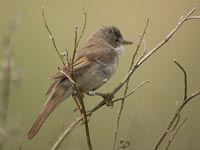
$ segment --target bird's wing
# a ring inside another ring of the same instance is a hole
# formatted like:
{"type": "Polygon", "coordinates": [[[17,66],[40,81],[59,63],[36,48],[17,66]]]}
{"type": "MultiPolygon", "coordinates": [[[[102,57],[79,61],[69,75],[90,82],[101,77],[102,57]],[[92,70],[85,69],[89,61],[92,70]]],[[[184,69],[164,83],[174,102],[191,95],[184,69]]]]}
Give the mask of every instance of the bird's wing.
{"type": "MultiPolygon", "coordinates": [[[[101,49],[97,46],[89,46],[87,47],[83,47],[83,48],[78,50],[73,63],[73,71],[75,72],[75,76],[76,75],[83,73],[86,69],[88,67],[92,64],[97,60],[106,55],[109,50],[106,49],[106,47],[101,48],[101,49]]],[[[69,65],[67,65],[58,71],[53,75],[48,78],[51,79],[55,79],[62,78],[66,78],[66,75],[65,76],[62,72],[66,73],[68,75],[72,74],[71,73],[71,66],[69,65]]]]}
{"type": "MultiPolygon", "coordinates": [[[[89,65],[93,62],[91,61],[85,56],[84,56],[82,57],[81,57],[75,60],[73,64],[73,70],[75,73],[78,69],[87,67],[89,65]]],[[[67,65],[58,71],[53,75],[48,78],[51,79],[55,79],[62,78],[66,78],[66,75],[64,74],[70,75],[71,73],[71,66],[67,65]]]]}
{"type": "MultiPolygon", "coordinates": [[[[109,47],[103,47],[103,48],[96,45],[94,46],[89,45],[91,46],[84,47],[78,50],[75,57],[73,64],[73,70],[75,74],[75,76],[78,76],[82,74],[86,71],[87,71],[87,68],[92,66],[96,61],[104,57],[107,57],[108,53],[111,50],[107,48],[109,47]],[[95,52],[94,50],[95,48],[95,52]]],[[[67,65],[58,71],[53,75],[49,77],[49,79],[53,79],[55,81],[51,85],[47,91],[46,95],[50,94],[52,91],[57,81],[58,80],[67,78],[66,75],[64,75],[66,74],[70,76],[71,72],[71,66],[67,65]],[[62,72],[66,73],[65,74],[63,74],[62,72]]]]}

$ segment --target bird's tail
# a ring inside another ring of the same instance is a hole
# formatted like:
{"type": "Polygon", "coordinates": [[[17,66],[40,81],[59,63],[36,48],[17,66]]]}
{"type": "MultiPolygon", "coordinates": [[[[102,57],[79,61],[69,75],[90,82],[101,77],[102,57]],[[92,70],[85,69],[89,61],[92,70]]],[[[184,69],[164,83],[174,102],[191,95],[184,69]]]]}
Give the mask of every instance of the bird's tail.
{"type": "Polygon", "coordinates": [[[52,92],[51,96],[49,98],[43,108],[41,112],[34,123],[31,128],[28,132],[27,137],[28,135],[28,139],[31,139],[36,135],[40,128],[48,117],[53,110],[65,99],[71,95],[71,87],[68,83],[70,81],[64,81],[59,83],[58,83],[52,92]],[[68,82],[66,83],[68,84],[64,83],[62,82],[68,82]],[[66,86],[67,85],[69,86],[66,86]]]}

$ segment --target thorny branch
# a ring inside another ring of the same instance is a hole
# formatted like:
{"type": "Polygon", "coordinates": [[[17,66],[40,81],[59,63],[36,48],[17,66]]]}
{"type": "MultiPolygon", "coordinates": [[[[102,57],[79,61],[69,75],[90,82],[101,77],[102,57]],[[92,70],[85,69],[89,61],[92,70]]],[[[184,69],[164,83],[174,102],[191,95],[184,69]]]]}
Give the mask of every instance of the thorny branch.
{"type": "MultiPolygon", "coordinates": [[[[59,138],[54,145],[51,150],[55,150],[59,147],[62,142],[66,137],[74,128],[80,121],[84,119],[85,123],[87,122],[86,117],[91,115],[100,108],[106,104],[106,100],[110,98],[112,99],[115,94],[125,85],[126,85],[125,91],[123,96],[117,100],[116,99],[111,101],[112,104],[121,100],[124,101],[124,100],[127,96],[131,95],[127,94],[128,88],[128,84],[130,79],[133,74],[137,69],[139,67],[146,61],[156,52],[168,42],[178,30],[186,21],[194,19],[200,19],[200,16],[190,16],[195,12],[195,8],[192,9],[192,10],[180,19],[176,27],[160,42],[151,50],[147,53],[145,47],[145,49],[142,55],[135,61],[136,56],[142,42],[143,41],[144,42],[143,36],[141,36],[141,40],[139,42],[138,47],[135,52],[133,56],[129,71],[122,81],[114,88],[109,97],[105,98],[98,104],[89,110],[85,115],[81,115],[74,120],[71,124],[62,134],[59,138]]],[[[171,130],[175,120],[176,120],[184,106],[192,99],[199,95],[200,95],[200,91],[196,91],[198,92],[194,92],[190,97],[185,96],[187,97],[183,103],[179,106],[177,111],[169,125],[166,131],[166,134],[171,130]]],[[[51,38],[54,45],[55,49],[57,49],[54,38],[51,37],[53,37],[51,33],[48,29],[50,28],[46,27],[49,33],[51,38]]],[[[81,38],[85,29],[87,19],[85,14],[85,23],[82,34],[81,33],[80,40],[81,38]]],[[[160,142],[156,145],[156,148],[158,148],[160,144],[165,137],[167,135],[164,135],[164,136],[160,142]]],[[[77,46],[78,48],[79,38],[78,41],[75,45],[76,48],[73,48],[76,50],[77,46]]],[[[135,91],[131,93],[132,95],[136,90],[135,91]]],[[[62,61],[62,59],[59,54],[60,59],[61,58],[62,61]]],[[[45,23],[46,25],[46,22],[44,18],[45,23]]],[[[114,146],[112,147],[115,147],[115,143],[114,146]]],[[[146,45],[143,46],[146,47],[146,45]]],[[[146,28],[145,31],[146,33],[146,28]]],[[[59,55],[58,51],[57,52],[59,55]]],[[[86,133],[87,135],[87,130],[86,133]]]]}

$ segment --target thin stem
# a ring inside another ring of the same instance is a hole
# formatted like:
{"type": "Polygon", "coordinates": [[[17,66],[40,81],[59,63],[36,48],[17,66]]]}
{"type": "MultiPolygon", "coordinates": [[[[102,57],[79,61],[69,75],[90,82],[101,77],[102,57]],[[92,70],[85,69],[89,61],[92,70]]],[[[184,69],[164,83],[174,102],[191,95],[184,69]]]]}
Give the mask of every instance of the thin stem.
{"type": "Polygon", "coordinates": [[[52,41],[52,42],[57,54],[59,57],[64,67],[65,65],[65,63],[62,56],[61,55],[58,49],[53,35],[46,21],[45,15],[44,12],[44,7],[42,7],[42,11],[43,21],[44,21],[45,27],[47,30],[50,36],[50,38],[52,41]]]}
{"type": "Polygon", "coordinates": [[[143,82],[138,85],[132,90],[127,94],[119,98],[112,100],[112,103],[122,100],[125,98],[129,97],[130,96],[134,93],[141,87],[145,84],[151,81],[147,80],[143,82]]]}
{"type": "Polygon", "coordinates": [[[78,41],[77,39],[77,43],[76,47],[78,47],[79,43],[83,36],[86,28],[87,22],[87,14],[83,6],[84,18],[84,24],[80,35],[78,41]]]}
{"type": "MultiPolygon", "coordinates": [[[[124,106],[124,101],[125,97],[124,97],[121,102],[121,105],[119,110],[118,111],[117,119],[116,123],[116,127],[114,133],[113,146],[113,150],[115,150],[117,139],[118,132],[120,119],[121,117],[124,106]]],[[[148,26],[149,20],[148,18],[143,32],[141,36],[140,37],[139,44],[137,46],[136,50],[133,54],[132,59],[130,65],[129,71],[131,70],[134,64],[134,61],[139,50],[140,46],[142,42],[142,40],[146,32],[148,26]]],[[[129,76],[128,80],[126,82],[126,86],[124,92],[124,96],[126,95],[128,91],[130,78],[132,76],[129,76]]]]}
{"type": "Polygon", "coordinates": [[[165,149],[166,150],[170,149],[169,148],[169,147],[178,133],[179,132],[181,128],[187,120],[187,118],[185,118],[178,127],[174,134],[173,135],[168,141],[168,143],[165,149]]]}
{"type": "Polygon", "coordinates": [[[89,127],[87,117],[85,106],[82,98],[79,98],[80,103],[82,108],[82,112],[84,121],[86,133],[87,141],[88,146],[89,150],[92,150],[93,149],[92,146],[90,135],[89,127]]]}
{"type": "Polygon", "coordinates": [[[185,15],[186,16],[181,18],[183,19],[180,19],[177,25],[164,39],[155,47],[146,55],[138,62],[138,65],[140,65],[145,62],[145,60],[149,58],[150,56],[156,52],[164,45],[166,44],[164,43],[167,43],[173,36],[183,24],[184,23],[189,19],[186,18],[188,18],[195,12],[195,8],[193,8],[189,13],[185,15]]]}
{"type": "MultiPolygon", "coordinates": [[[[71,124],[62,134],[58,139],[54,145],[51,150],[55,150],[59,148],[59,147],[62,142],[71,131],[83,118],[84,116],[82,115],[78,117],[77,117],[71,124]]],[[[102,100],[101,102],[88,111],[87,111],[86,115],[89,116],[91,116],[92,112],[93,113],[106,104],[105,101],[106,100],[102,100]]],[[[146,83],[148,83],[148,81],[145,81],[143,82],[137,86],[133,91],[132,89],[132,93],[136,92],[139,88],[140,87],[144,85],[146,83]]],[[[120,101],[118,100],[114,101],[112,102],[114,103],[120,101]]],[[[131,93],[131,91],[128,95],[127,93],[127,98],[131,93]]]]}
{"type": "Polygon", "coordinates": [[[184,68],[175,60],[174,59],[174,63],[180,68],[183,73],[184,77],[184,100],[187,99],[187,74],[184,68]]]}
{"type": "Polygon", "coordinates": [[[67,128],[58,139],[51,149],[52,150],[57,150],[60,146],[62,142],[65,138],[66,136],[70,134],[70,133],[76,126],[76,124],[77,126],[79,122],[83,119],[82,116],[80,116],[76,118],[70,125],[70,126],[67,127],[67,128]]]}
{"type": "MultiPolygon", "coordinates": [[[[137,69],[141,65],[146,61],[156,52],[169,41],[178,30],[187,20],[199,18],[197,17],[192,18],[192,16],[190,16],[195,10],[195,8],[193,8],[186,16],[186,17],[180,20],[177,25],[168,35],[151,50],[147,53],[140,59],[139,59],[134,63],[133,64],[130,71],[129,71],[121,82],[115,87],[111,93],[113,96],[126,84],[129,79],[137,69]]],[[[67,128],[62,134],[56,143],[58,145],[62,143],[62,142],[71,131],[83,118],[83,116],[79,116],[71,124],[75,126],[72,128],[67,128]]],[[[196,91],[198,92],[195,92],[183,102],[185,103],[181,105],[177,111],[175,117],[171,120],[176,120],[176,119],[179,114],[180,110],[182,110],[182,106],[183,107],[192,99],[198,95],[200,95],[200,91],[196,91]]],[[[103,106],[105,105],[105,99],[104,99],[87,112],[87,116],[89,116],[93,113],[98,110],[103,106]]],[[[171,128],[173,124],[171,125],[167,125],[170,127],[165,131],[168,132],[171,128]]],[[[115,101],[112,103],[114,103],[119,101],[115,101]]],[[[168,123],[171,124],[171,123],[172,122],[168,123]]]]}
{"type": "Polygon", "coordinates": [[[74,48],[71,62],[71,75],[74,81],[76,82],[76,81],[73,68],[74,61],[77,48],[77,32],[78,28],[76,25],[74,32],[75,36],[74,41],[74,48]]]}
{"type": "MultiPolygon", "coordinates": [[[[146,22],[145,27],[142,34],[141,33],[140,38],[135,52],[132,58],[131,64],[129,70],[130,71],[133,66],[134,62],[138,52],[143,41],[144,35],[146,34],[147,28],[149,24],[149,17],[146,22]]],[[[145,51],[146,53],[146,48],[145,51]]]]}
{"type": "Polygon", "coordinates": [[[156,143],[153,149],[153,150],[157,150],[167,135],[169,130],[173,127],[172,126],[174,123],[179,114],[180,112],[181,114],[181,112],[186,105],[186,104],[199,95],[200,95],[200,90],[199,90],[195,92],[191,95],[191,96],[184,100],[180,106],[178,108],[176,112],[173,116],[169,123],[168,122],[167,128],[166,128],[161,136],[156,143]]]}
{"type": "MultiPolygon", "coordinates": [[[[88,122],[87,117],[86,111],[85,109],[85,105],[84,105],[82,93],[81,94],[77,86],[77,84],[76,84],[72,84],[74,89],[73,95],[75,96],[75,102],[79,102],[79,103],[81,107],[81,113],[83,116],[85,128],[87,140],[87,142],[89,150],[92,150],[93,149],[92,146],[90,135],[88,122]],[[78,101],[76,99],[77,97],[78,101]]],[[[75,83],[76,83],[76,78],[73,68],[74,61],[77,48],[79,40],[78,42],[77,40],[77,36],[78,38],[77,34],[78,27],[76,26],[74,31],[75,35],[74,42],[74,49],[72,57],[71,68],[71,75],[74,82],[75,80],[75,83]]],[[[82,33],[84,33],[84,30],[86,29],[83,29],[82,33]]],[[[79,38],[80,40],[81,38],[81,37],[79,38]]],[[[78,107],[80,106],[78,105],[77,105],[78,107]]]]}
{"type": "MultiPolygon", "coordinates": [[[[188,19],[186,18],[193,17],[189,15],[191,15],[195,12],[195,8],[193,8],[190,12],[185,15],[186,16],[181,18],[183,19],[180,19],[178,23],[174,29],[172,29],[172,31],[160,42],[151,50],[143,57],[140,59],[134,64],[133,65],[132,69],[131,69],[122,81],[113,89],[112,93],[113,95],[118,92],[121,89],[122,85],[123,87],[129,78],[130,78],[137,68],[145,62],[156,52],[168,42],[179,29],[188,19]]],[[[196,19],[194,18],[193,18],[191,19],[196,19]]]]}
{"type": "Polygon", "coordinates": [[[58,70],[65,75],[72,83],[72,84],[76,84],[70,76],[62,70],[58,70]]]}

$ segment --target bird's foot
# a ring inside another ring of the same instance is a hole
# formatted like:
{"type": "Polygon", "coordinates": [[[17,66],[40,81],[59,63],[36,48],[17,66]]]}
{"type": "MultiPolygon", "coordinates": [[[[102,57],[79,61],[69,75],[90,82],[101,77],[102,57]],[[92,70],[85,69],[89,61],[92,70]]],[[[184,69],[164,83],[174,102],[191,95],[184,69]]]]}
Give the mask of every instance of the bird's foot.
{"type": "Polygon", "coordinates": [[[109,106],[113,107],[113,103],[112,100],[114,97],[114,95],[110,93],[103,93],[102,97],[103,97],[105,102],[107,106],[109,106]]]}
{"type": "Polygon", "coordinates": [[[88,94],[90,96],[100,96],[104,99],[107,106],[111,106],[112,108],[113,105],[112,100],[114,97],[114,95],[110,93],[101,93],[94,91],[88,91],[87,95],[88,94]]]}

